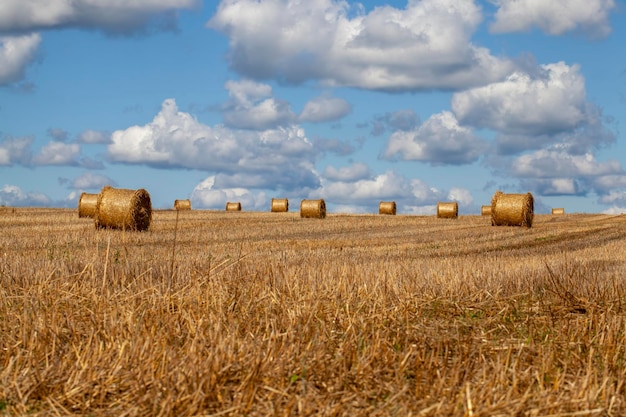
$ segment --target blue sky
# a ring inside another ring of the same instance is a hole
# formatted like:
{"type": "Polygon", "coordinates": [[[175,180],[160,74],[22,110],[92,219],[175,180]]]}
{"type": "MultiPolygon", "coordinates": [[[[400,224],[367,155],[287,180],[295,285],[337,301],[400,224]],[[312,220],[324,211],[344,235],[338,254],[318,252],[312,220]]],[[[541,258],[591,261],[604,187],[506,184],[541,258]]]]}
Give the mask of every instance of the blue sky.
{"type": "Polygon", "coordinates": [[[379,201],[396,200],[399,213],[434,214],[438,201],[458,201],[460,214],[478,214],[496,190],[534,193],[536,213],[548,213],[551,207],[564,207],[567,212],[626,213],[626,100],[626,4],[617,0],[430,0],[391,1],[285,0],[73,0],[3,0],[0,4],[0,206],[75,207],[81,192],[97,193],[104,185],[149,190],[154,208],[171,208],[175,199],[191,198],[193,208],[223,209],[227,201],[241,201],[244,210],[267,211],[272,197],[299,202],[302,198],[325,198],[330,212],[377,212],[379,201]]]}

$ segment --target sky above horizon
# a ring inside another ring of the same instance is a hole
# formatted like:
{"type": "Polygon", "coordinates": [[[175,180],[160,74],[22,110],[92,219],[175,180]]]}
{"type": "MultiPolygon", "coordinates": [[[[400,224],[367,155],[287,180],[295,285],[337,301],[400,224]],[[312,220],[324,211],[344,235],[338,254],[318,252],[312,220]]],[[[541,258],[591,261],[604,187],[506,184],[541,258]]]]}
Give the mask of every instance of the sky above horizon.
{"type": "Polygon", "coordinates": [[[193,209],[224,209],[226,201],[240,201],[244,211],[268,211],[272,198],[289,198],[293,208],[304,198],[324,198],[329,212],[377,213],[379,201],[396,201],[399,214],[435,214],[438,201],[458,201],[460,214],[478,214],[496,191],[534,194],[536,213],[549,213],[552,207],[564,207],[566,212],[626,213],[626,139],[620,128],[626,124],[626,8],[622,0],[398,0],[378,1],[296,0],[3,0],[0,4],[0,206],[76,207],[81,192],[96,193],[105,185],[149,191],[154,209],[172,208],[175,199],[191,199],[193,209]]]}

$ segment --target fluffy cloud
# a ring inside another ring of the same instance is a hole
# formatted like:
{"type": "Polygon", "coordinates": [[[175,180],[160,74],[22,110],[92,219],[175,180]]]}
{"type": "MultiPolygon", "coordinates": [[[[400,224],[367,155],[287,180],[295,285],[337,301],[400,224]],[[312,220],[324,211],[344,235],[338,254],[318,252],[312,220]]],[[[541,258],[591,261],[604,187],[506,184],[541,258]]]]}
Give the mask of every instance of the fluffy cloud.
{"type": "Polygon", "coordinates": [[[32,155],[31,150],[31,145],[33,141],[33,137],[24,137],[18,138],[8,137],[4,137],[0,143],[0,166],[10,166],[16,163],[23,165],[29,165],[32,155]]]}
{"type": "Polygon", "coordinates": [[[615,5],[614,0],[493,0],[499,7],[495,15],[495,20],[491,26],[491,30],[497,33],[527,31],[534,27],[552,35],[560,35],[568,32],[580,30],[592,37],[603,37],[609,34],[611,30],[608,16],[615,5]]]}
{"type": "Polygon", "coordinates": [[[323,173],[323,177],[331,181],[353,181],[365,179],[371,176],[369,168],[366,164],[362,163],[356,163],[350,166],[344,167],[336,168],[332,166],[328,166],[323,173]]]}
{"type": "Polygon", "coordinates": [[[240,130],[232,130],[222,126],[211,127],[198,122],[192,115],[178,110],[176,103],[172,98],[163,102],[161,110],[155,117],[152,122],[142,126],[132,126],[127,129],[113,132],[108,150],[109,159],[114,162],[134,164],[144,164],[160,168],[174,167],[219,172],[226,178],[236,175],[247,176],[255,179],[255,188],[274,188],[317,187],[320,181],[312,166],[316,152],[301,128],[294,126],[281,127],[264,131],[240,130]]]}
{"type": "Polygon", "coordinates": [[[107,176],[94,174],[90,172],[86,172],[77,177],[73,180],[71,184],[71,188],[78,190],[91,190],[95,189],[99,190],[106,185],[116,186],[118,184],[107,176]]]}
{"type": "Polygon", "coordinates": [[[339,98],[326,95],[317,97],[306,103],[301,113],[298,118],[300,122],[312,122],[317,123],[331,121],[340,119],[348,114],[352,111],[352,107],[346,100],[339,98]]]}
{"type": "Polygon", "coordinates": [[[585,196],[592,192],[599,196],[599,202],[603,203],[604,197],[620,189],[626,188],[626,173],[618,162],[614,160],[603,162],[598,162],[593,154],[575,155],[568,153],[566,149],[562,149],[556,148],[544,149],[517,157],[510,162],[510,175],[520,178],[523,188],[532,190],[540,195],[568,195],[585,196]]]}
{"type": "Polygon", "coordinates": [[[594,155],[589,153],[584,155],[572,155],[557,149],[544,149],[528,154],[522,155],[514,160],[511,167],[511,173],[518,177],[537,178],[549,178],[578,177],[583,176],[587,177],[611,175],[614,174],[620,174],[624,173],[618,161],[612,160],[602,163],[597,161],[594,155]]]}
{"type": "Polygon", "coordinates": [[[196,186],[193,191],[190,198],[194,207],[206,208],[223,209],[227,202],[240,202],[242,205],[242,210],[260,210],[266,208],[267,200],[265,193],[261,192],[255,194],[248,190],[240,187],[232,188],[216,188],[216,180],[215,176],[210,176],[196,186]]]}
{"type": "Polygon", "coordinates": [[[517,72],[502,81],[456,93],[452,99],[452,109],[460,123],[482,128],[489,128],[505,134],[524,135],[552,134],[571,130],[590,120],[588,105],[586,101],[585,83],[578,66],[569,66],[562,62],[553,64],[543,65],[536,74],[517,72]]]}
{"type": "Polygon", "coordinates": [[[458,202],[461,207],[466,207],[474,205],[474,200],[472,195],[470,191],[466,189],[458,187],[454,187],[449,190],[448,196],[448,201],[454,201],[458,202]]]}
{"type": "Polygon", "coordinates": [[[398,131],[392,134],[388,141],[383,157],[387,159],[399,159],[407,161],[418,161],[427,162],[434,165],[450,164],[454,165],[467,164],[474,162],[487,150],[488,146],[487,142],[475,136],[469,128],[460,126],[454,116],[449,112],[443,112],[432,116],[417,129],[409,131],[398,131]]]}
{"type": "Polygon", "coordinates": [[[39,154],[33,158],[33,163],[36,165],[78,165],[78,158],[80,154],[80,144],[68,144],[61,142],[50,142],[41,149],[39,154]]]}
{"type": "Polygon", "coordinates": [[[18,186],[5,184],[0,190],[0,205],[5,206],[45,206],[50,204],[51,200],[46,195],[39,193],[30,193],[22,191],[18,186]]]}
{"type": "Polygon", "coordinates": [[[329,86],[348,86],[366,89],[395,91],[405,90],[455,89],[485,84],[501,79],[512,71],[512,62],[492,56],[487,49],[473,45],[470,39],[483,18],[480,10],[473,0],[433,0],[409,1],[405,9],[398,9],[387,5],[378,7],[366,14],[362,10],[351,16],[349,2],[334,0],[313,0],[309,1],[287,0],[221,0],[215,15],[206,23],[208,27],[223,33],[230,39],[229,61],[232,69],[252,79],[276,79],[282,82],[301,83],[310,80],[318,80],[329,86]]]}
{"type": "Polygon", "coordinates": [[[387,113],[385,115],[377,117],[373,121],[371,134],[375,136],[379,136],[383,134],[388,130],[395,131],[399,130],[404,131],[408,131],[416,128],[419,124],[419,118],[412,109],[403,110],[387,113]]]}
{"type": "Polygon", "coordinates": [[[0,12],[0,32],[19,32],[70,27],[90,29],[99,29],[111,34],[121,34],[144,30],[151,22],[161,29],[175,27],[177,9],[189,9],[198,6],[200,2],[196,0],[146,0],[112,1],[76,0],[69,1],[61,0],[44,1],[40,0],[3,0],[0,12]]]}
{"type": "Polygon", "coordinates": [[[288,103],[272,97],[272,89],[269,85],[247,80],[241,81],[228,81],[225,86],[231,97],[231,102],[226,105],[223,115],[225,124],[230,127],[242,129],[247,129],[262,130],[274,128],[291,124],[295,121],[296,115],[292,112],[288,103]]]}
{"type": "Polygon", "coordinates": [[[37,34],[30,34],[22,36],[8,36],[0,37],[0,86],[5,85],[19,81],[24,79],[25,69],[34,59],[42,38],[37,34]]]}
{"type": "Polygon", "coordinates": [[[600,202],[604,204],[612,204],[619,203],[625,205],[626,205],[626,191],[612,191],[607,194],[603,196],[599,199],[600,202]]]}
{"type": "Polygon", "coordinates": [[[87,130],[83,132],[78,136],[78,142],[86,144],[106,144],[110,143],[110,133],[106,132],[91,130],[87,130]]]}

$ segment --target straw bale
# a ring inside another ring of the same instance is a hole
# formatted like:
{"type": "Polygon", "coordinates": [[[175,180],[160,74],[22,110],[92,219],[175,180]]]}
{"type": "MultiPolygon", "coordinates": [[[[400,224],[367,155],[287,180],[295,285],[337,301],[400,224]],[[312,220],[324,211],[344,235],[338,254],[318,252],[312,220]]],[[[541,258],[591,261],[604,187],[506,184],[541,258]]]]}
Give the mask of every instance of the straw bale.
{"type": "Polygon", "coordinates": [[[324,219],[326,216],[326,207],[324,199],[314,200],[305,200],[307,199],[301,201],[300,210],[300,218],[315,218],[324,219]]]}
{"type": "Polygon", "coordinates": [[[497,226],[521,226],[531,228],[534,215],[534,199],[531,193],[521,194],[506,194],[497,190],[492,199],[491,210],[491,215],[492,225],[497,226]]]}
{"type": "Polygon", "coordinates": [[[395,201],[387,202],[385,202],[381,201],[379,205],[379,214],[396,215],[396,205],[395,201]]]}
{"type": "Polygon", "coordinates": [[[98,194],[95,194],[83,192],[80,196],[78,203],[78,214],[79,218],[89,217],[93,218],[95,214],[96,207],[98,199],[98,194]]]}
{"type": "Polygon", "coordinates": [[[552,215],[561,215],[565,214],[564,208],[552,208],[552,215]]]}
{"type": "Polygon", "coordinates": [[[191,203],[189,199],[183,199],[185,200],[180,199],[176,199],[174,203],[174,209],[177,210],[191,210],[191,203]]]}
{"type": "Polygon", "coordinates": [[[437,218],[449,218],[454,219],[458,218],[458,202],[438,202],[437,209],[437,218]]]}
{"type": "Polygon", "coordinates": [[[227,201],[225,210],[228,211],[241,211],[242,209],[241,203],[239,202],[228,202],[227,201]]]}
{"type": "Polygon", "coordinates": [[[109,228],[142,231],[149,229],[152,216],[152,209],[150,195],[145,189],[132,190],[128,189],[117,189],[105,185],[98,196],[94,218],[96,228],[109,228]]]}
{"type": "Polygon", "coordinates": [[[288,199],[286,198],[280,199],[272,198],[271,205],[271,212],[288,212],[289,210],[289,206],[288,199]]]}
{"type": "Polygon", "coordinates": [[[482,206],[481,207],[481,215],[486,216],[490,216],[491,214],[491,205],[484,205],[482,206]]]}

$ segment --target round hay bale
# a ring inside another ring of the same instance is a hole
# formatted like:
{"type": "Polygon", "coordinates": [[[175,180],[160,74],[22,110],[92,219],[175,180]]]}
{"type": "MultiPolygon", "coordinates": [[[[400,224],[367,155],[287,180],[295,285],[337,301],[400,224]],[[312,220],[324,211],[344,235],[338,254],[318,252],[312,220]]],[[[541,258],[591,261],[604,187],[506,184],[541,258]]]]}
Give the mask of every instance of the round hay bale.
{"type": "Polygon", "coordinates": [[[484,205],[482,206],[481,207],[481,215],[486,216],[492,215],[491,214],[491,205],[484,205]]]}
{"type": "Polygon", "coordinates": [[[307,200],[305,199],[301,201],[300,210],[300,218],[315,218],[324,219],[326,216],[326,208],[324,199],[314,200],[307,200]]]}
{"type": "Polygon", "coordinates": [[[531,228],[534,215],[534,199],[531,193],[521,194],[505,194],[497,190],[492,199],[491,210],[491,217],[492,225],[497,226],[521,226],[531,228]]]}
{"type": "Polygon", "coordinates": [[[95,214],[98,198],[98,194],[94,194],[83,192],[80,197],[78,203],[78,214],[79,218],[89,217],[93,218],[95,214]]]}
{"type": "Polygon", "coordinates": [[[437,209],[437,218],[445,218],[456,219],[458,216],[458,202],[438,202],[437,209]]]}
{"type": "Polygon", "coordinates": [[[552,208],[552,215],[561,215],[565,214],[564,208],[552,208]]]}
{"type": "Polygon", "coordinates": [[[395,201],[387,202],[383,202],[381,201],[379,205],[379,214],[394,215],[396,215],[396,205],[395,201]]]}
{"type": "Polygon", "coordinates": [[[228,211],[240,211],[242,210],[241,203],[239,202],[228,202],[227,201],[225,210],[228,211]]]}
{"type": "Polygon", "coordinates": [[[191,203],[189,199],[186,199],[182,200],[176,199],[174,203],[174,209],[177,210],[191,210],[191,203]]]}
{"type": "Polygon", "coordinates": [[[288,212],[289,208],[288,198],[280,199],[272,198],[271,205],[271,212],[288,212]]]}
{"type": "Polygon", "coordinates": [[[128,189],[117,189],[105,185],[98,196],[94,217],[96,228],[108,228],[139,231],[144,231],[149,229],[152,216],[152,209],[150,195],[145,189],[132,190],[128,189]]]}

